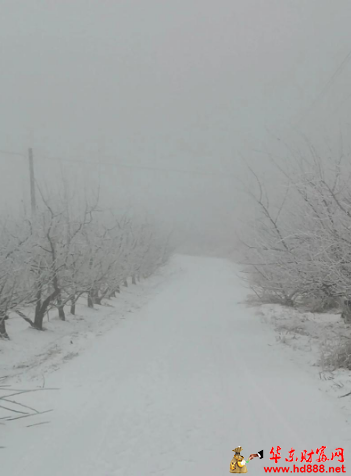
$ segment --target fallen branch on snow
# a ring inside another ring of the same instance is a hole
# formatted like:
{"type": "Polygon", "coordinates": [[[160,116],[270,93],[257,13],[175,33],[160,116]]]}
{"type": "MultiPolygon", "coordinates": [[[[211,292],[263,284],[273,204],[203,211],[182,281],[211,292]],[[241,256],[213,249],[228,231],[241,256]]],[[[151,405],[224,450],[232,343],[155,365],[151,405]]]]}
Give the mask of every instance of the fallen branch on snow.
{"type": "Polygon", "coordinates": [[[54,410],[49,410],[41,412],[34,408],[14,400],[10,400],[10,397],[14,397],[14,396],[48,390],[48,391],[59,390],[58,388],[40,388],[27,390],[25,389],[18,389],[12,388],[8,386],[0,386],[0,392],[5,392],[4,396],[0,396],[0,402],[6,402],[19,407],[22,409],[26,409],[31,411],[31,413],[25,412],[15,408],[7,407],[9,406],[0,405],[0,408],[5,410],[16,414],[20,414],[20,416],[12,416],[10,415],[0,418],[0,420],[5,421],[11,421],[24,418],[40,415],[51,412],[54,410]]]}

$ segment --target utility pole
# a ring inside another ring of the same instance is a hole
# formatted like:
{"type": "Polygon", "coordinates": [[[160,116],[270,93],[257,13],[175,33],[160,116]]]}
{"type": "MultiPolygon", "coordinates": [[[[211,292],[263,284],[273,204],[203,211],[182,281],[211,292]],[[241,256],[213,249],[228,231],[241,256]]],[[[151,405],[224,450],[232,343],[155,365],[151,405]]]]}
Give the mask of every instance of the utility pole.
{"type": "Polygon", "coordinates": [[[29,162],[30,180],[30,184],[31,204],[32,216],[34,217],[36,211],[36,207],[35,186],[34,168],[33,153],[33,149],[29,148],[28,152],[29,162]]]}

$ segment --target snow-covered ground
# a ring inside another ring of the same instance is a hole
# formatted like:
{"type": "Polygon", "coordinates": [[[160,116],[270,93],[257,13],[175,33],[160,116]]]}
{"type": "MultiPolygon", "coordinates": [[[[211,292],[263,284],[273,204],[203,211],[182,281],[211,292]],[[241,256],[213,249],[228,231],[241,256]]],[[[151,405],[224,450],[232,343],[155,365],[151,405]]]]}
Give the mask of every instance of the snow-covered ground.
{"type": "MultiPolygon", "coordinates": [[[[307,342],[300,341],[295,350],[285,344],[288,334],[277,339],[279,333],[265,320],[280,319],[281,309],[274,307],[257,310],[244,304],[246,293],[229,262],[217,259],[178,257],[156,276],[136,287],[127,288],[111,305],[94,311],[80,306],[78,316],[65,323],[50,319],[46,333],[38,333],[25,327],[20,331],[15,328],[21,321],[9,323],[8,329],[13,341],[1,343],[1,376],[14,374],[13,378],[3,379],[1,385],[10,385],[14,388],[57,388],[11,397],[40,411],[54,410],[42,415],[12,421],[0,426],[1,474],[12,476],[97,476],[200,475],[228,474],[233,447],[242,445],[244,457],[261,449],[265,449],[265,460],[249,462],[248,473],[264,474],[263,465],[275,465],[269,458],[270,448],[280,446],[283,466],[290,450],[295,447],[297,455],[325,445],[327,454],[339,447],[344,447],[347,470],[351,446],[349,411],[346,402],[329,391],[332,380],[321,380],[319,368],[312,366],[317,356],[311,343],[310,354],[298,347],[307,342]]],[[[343,394],[351,390],[345,380],[343,394]]]]}
{"type": "Polygon", "coordinates": [[[319,376],[320,381],[318,386],[334,398],[337,405],[351,414],[351,396],[345,397],[351,390],[351,372],[346,369],[335,368],[330,358],[336,350],[340,352],[340,346],[348,345],[351,338],[351,325],[344,322],[339,313],[316,313],[306,312],[276,305],[261,305],[256,311],[256,315],[261,317],[261,321],[270,325],[276,331],[276,341],[274,345],[281,349],[285,347],[290,356],[295,362],[299,363],[309,372],[315,376],[319,376]]]}
{"type": "MultiPolygon", "coordinates": [[[[96,305],[94,309],[89,309],[86,304],[86,299],[81,298],[77,304],[76,315],[72,316],[67,312],[65,323],[59,320],[57,310],[51,310],[48,317],[44,319],[45,332],[39,332],[31,328],[25,320],[15,314],[11,315],[11,319],[6,322],[6,328],[11,341],[0,340],[0,378],[10,375],[13,381],[21,382],[25,374],[25,381],[41,376],[43,382],[47,374],[60,368],[66,362],[76,357],[91,346],[96,339],[113,329],[122,321],[129,318],[130,314],[141,308],[152,296],[155,291],[164,281],[164,275],[161,271],[147,280],[140,283],[136,286],[130,284],[126,287],[122,286],[120,294],[110,300],[103,300],[102,306],[96,305]]],[[[33,309],[29,309],[24,313],[33,319],[33,309]]],[[[173,270],[169,269],[166,276],[171,276],[173,270]]]]}

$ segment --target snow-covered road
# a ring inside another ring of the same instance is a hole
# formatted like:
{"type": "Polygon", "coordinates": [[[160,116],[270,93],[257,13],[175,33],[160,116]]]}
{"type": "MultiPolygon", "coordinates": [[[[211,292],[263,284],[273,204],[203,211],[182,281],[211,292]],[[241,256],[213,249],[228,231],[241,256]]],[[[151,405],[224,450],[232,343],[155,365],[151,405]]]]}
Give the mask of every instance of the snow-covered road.
{"type": "Polygon", "coordinates": [[[318,389],[318,380],[311,377],[311,373],[299,368],[281,348],[277,349],[272,331],[260,322],[254,311],[241,304],[246,294],[229,263],[215,259],[177,257],[173,266],[180,271],[169,277],[146,306],[130,316],[107,335],[97,338],[94,347],[47,378],[46,385],[60,388],[59,392],[41,393],[37,398],[46,399],[46,405],[54,408],[49,424],[30,428],[20,427],[21,421],[6,424],[6,449],[1,450],[1,476],[140,476],[158,475],[179,476],[209,476],[229,474],[229,465],[235,446],[242,445],[246,459],[250,453],[265,449],[264,461],[256,459],[248,464],[248,474],[263,474],[263,464],[271,465],[269,450],[280,445],[282,458],[280,465],[284,465],[289,450],[293,447],[299,456],[302,451],[327,446],[327,452],[342,446],[348,458],[351,434],[346,418],[336,407],[332,399],[318,389]]]}

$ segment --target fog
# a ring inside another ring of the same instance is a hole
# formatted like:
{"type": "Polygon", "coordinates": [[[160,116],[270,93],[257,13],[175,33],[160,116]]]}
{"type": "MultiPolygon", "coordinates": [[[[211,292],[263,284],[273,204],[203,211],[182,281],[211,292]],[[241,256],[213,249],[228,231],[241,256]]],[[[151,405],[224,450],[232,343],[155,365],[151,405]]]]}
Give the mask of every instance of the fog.
{"type": "Polygon", "coordinates": [[[351,37],[350,23],[351,7],[349,0],[196,0],[66,1],[0,0],[0,201],[2,211],[15,209],[22,203],[29,202],[28,148],[33,147],[37,183],[49,188],[59,185],[63,176],[80,188],[92,189],[100,183],[102,202],[109,207],[138,209],[176,227],[187,239],[221,244],[230,242],[242,212],[246,210],[247,200],[240,192],[237,179],[245,174],[245,159],[262,172],[270,170],[265,148],[275,148],[278,141],[295,141],[300,131],[317,141],[347,127],[351,102],[351,67],[347,59],[351,37]]]}

